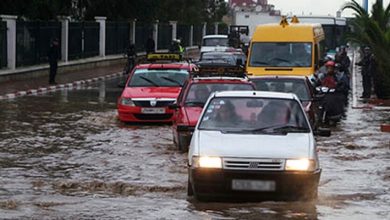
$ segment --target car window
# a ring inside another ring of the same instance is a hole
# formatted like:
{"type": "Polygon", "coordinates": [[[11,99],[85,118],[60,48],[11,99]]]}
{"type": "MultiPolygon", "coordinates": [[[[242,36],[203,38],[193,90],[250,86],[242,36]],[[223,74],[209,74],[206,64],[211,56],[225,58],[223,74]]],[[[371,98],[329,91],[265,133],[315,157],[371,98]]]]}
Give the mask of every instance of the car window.
{"type": "Polygon", "coordinates": [[[275,43],[253,43],[251,51],[251,55],[249,65],[255,67],[311,67],[312,63],[312,43],[291,43],[287,42],[279,43],[281,42],[275,43]]]}
{"type": "Polygon", "coordinates": [[[211,61],[214,63],[222,62],[224,63],[228,63],[234,65],[236,64],[236,60],[234,55],[230,54],[220,54],[210,53],[206,53],[202,55],[200,61],[211,61]]]}
{"type": "Polygon", "coordinates": [[[132,76],[128,84],[129,87],[179,87],[183,86],[184,82],[189,78],[189,72],[186,70],[159,69],[157,70],[141,69],[137,69],[132,76]]]}
{"type": "Polygon", "coordinates": [[[230,45],[228,43],[228,39],[226,38],[207,38],[203,39],[203,46],[226,46],[230,45]]]}
{"type": "Polygon", "coordinates": [[[190,106],[197,103],[205,103],[209,97],[211,93],[218,91],[243,91],[254,90],[253,86],[251,84],[245,83],[208,83],[210,84],[204,83],[194,83],[196,84],[192,84],[188,92],[185,100],[185,104],[186,106],[190,106]]]}
{"type": "Polygon", "coordinates": [[[310,99],[311,97],[310,92],[307,88],[304,80],[281,79],[255,79],[251,81],[253,81],[256,87],[256,90],[263,91],[281,92],[288,93],[292,93],[296,94],[299,99],[303,101],[311,100],[310,99]]]}
{"type": "Polygon", "coordinates": [[[297,100],[279,99],[260,98],[224,97],[222,98],[214,98],[208,105],[200,123],[199,129],[225,131],[248,132],[260,131],[269,132],[273,132],[286,131],[282,129],[295,129],[294,132],[308,132],[310,131],[308,123],[302,108],[297,100]]]}

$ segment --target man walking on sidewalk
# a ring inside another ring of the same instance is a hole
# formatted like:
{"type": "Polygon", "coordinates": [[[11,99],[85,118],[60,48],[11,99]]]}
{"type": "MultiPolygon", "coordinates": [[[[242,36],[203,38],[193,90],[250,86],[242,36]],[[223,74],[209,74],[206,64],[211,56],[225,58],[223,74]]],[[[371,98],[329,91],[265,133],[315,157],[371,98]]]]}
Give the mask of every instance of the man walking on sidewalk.
{"type": "Polygon", "coordinates": [[[49,78],[49,84],[58,84],[55,82],[55,78],[57,73],[59,54],[59,43],[57,38],[53,39],[50,45],[50,48],[48,52],[48,58],[50,67],[49,78]]]}

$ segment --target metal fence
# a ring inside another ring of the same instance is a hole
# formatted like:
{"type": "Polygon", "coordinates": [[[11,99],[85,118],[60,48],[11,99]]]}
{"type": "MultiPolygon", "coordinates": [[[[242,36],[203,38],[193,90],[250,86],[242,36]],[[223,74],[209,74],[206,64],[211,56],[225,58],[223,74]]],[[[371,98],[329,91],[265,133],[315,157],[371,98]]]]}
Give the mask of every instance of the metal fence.
{"type": "Polygon", "coordinates": [[[201,45],[202,41],[203,33],[203,25],[194,25],[193,30],[193,44],[196,45],[201,45]]]}
{"type": "Polygon", "coordinates": [[[59,39],[59,43],[61,40],[61,22],[37,22],[21,21],[17,21],[16,28],[16,55],[16,67],[34,65],[43,63],[47,62],[48,58],[47,57],[50,45],[51,40],[55,38],[59,39]]]}
{"type": "Polygon", "coordinates": [[[214,35],[215,33],[215,25],[213,24],[207,24],[206,27],[206,35],[214,35]]]}
{"type": "Polygon", "coordinates": [[[99,33],[100,27],[97,22],[69,22],[69,39],[68,46],[69,60],[73,60],[78,59],[91,57],[99,55],[99,33]]]}
{"type": "Polygon", "coordinates": [[[223,23],[219,24],[218,25],[218,34],[227,35],[229,31],[229,28],[227,24],[223,23]]]}
{"type": "Polygon", "coordinates": [[[105,50],[107,55],[118,54],[124,53],[124,52],[130,41],[130,23],[126,22],[107,22],[106,25],[106,46],[105,50]]]}
{"type": "Polygon", "coordinates": [[[138,52],[145,51],[145,49],[146,41],[147,41],[149,37],[153,37],[153,25],[149,24],[137,23],[136,26],[135,43],[136,51],[138,52]]]}
{"type": "Polygon", "coordinates": [[[189,25],[183,25],[179,24],[178,26],[177,24],[177,38],[181,40],[181,45],[184,47],[186,47],[190,45],[190,34],[191,26],[189,25]]]}
{"type": "Polygon", "coordinates": [[[0,69],[6,67],[7,65],[7,29],[6,22],[0,22],[0,69]]]}
{"type": "Polygon", "coordinates": [[[169,49],[172,39],[172,26],[169,24],[159,24],[158,37],[158,49],[169,49]]]}
{"type": "MultiPolygon", "coordinates": [[[[17,21],[16,26],[16,67],[35,65],[48,62],[47,56],[51,40],[57,38],[61,45],[61,30],[62,32],[61,22],[53,21],[48,22],[36,21],[17,21]]],[[[110,55],[123,53],[130,42],[134,40],[137,53],[145,51],[145,47],[147,40],[153,36],[155,26],[150,23],[144,23],[136,22],[135,27],[131,26],[135,23],[127,22],[120,22],[106,21],[106,31],[105,54],[110,55]],[[135,39],[132,39],[134,35],[135,39]]],[[[98,22],[90,21],[92,22],[69,22],[68,43],[68,60],[74,60],[98,56],[100,51],[100,26],[98,22]]],[[[192,45],[200,45],[202,40],[203,32],[203,24],[192,25],[193,31],[191,36],[191,24],[177,24],[177,38],[181,40],[181,44],[185,47],[190,46],[190,41],[192,38],[192,45]]],[[[169,49],[172,38],[172,25],[165,23],[158,23],[157,47],[158,50],[169,49]]],[[[7,67],[7,30],[5,22],[0,22],[0,68],[7,67]]],[[[208,24],[206,27],[206,34],[215,34],[215,24],[208,24]]],[[[221,24],[218,28],[220,34],[226,34],[229,28],[225,25],[221,24]]]]}

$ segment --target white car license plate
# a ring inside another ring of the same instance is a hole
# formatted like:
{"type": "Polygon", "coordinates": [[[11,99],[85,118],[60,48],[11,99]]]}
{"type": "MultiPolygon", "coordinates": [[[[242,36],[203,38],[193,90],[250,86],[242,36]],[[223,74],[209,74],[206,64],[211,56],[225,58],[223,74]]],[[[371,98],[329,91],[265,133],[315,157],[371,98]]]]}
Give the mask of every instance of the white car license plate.
{"type": "Polygon", "coordinates": [[[275,181],[271,181],[255,180],[241,180],[233,179],[232,182],[232,190],[245,191],[275,191],[276,187],[275,181]]]}
{"type": "Polygon", "coordinates": [[[165,108],[143,108],[142,107],[141,112],[144,114],[165,114],[165,108]]]}

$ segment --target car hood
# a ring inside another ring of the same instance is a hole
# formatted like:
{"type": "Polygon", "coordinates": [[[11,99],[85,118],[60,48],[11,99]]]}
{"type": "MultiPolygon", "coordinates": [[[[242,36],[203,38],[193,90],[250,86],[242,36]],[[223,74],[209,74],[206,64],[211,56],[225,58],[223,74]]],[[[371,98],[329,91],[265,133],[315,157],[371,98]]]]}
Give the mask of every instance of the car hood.
{"type": "Polygon", "coordinates": [[[242,134],[225,134],[218,131],[204,131],[200,130],[198,138],[199,156],[206,156],[231,157],[260,158],[270,158],[274,159],[295,158],[308,158],[310,154],[310,147],[312,143],[310,143],[310,133],[290,133],[286,135],[242,134]]]}
{"type": "Polygon", "coordinates": [[[184,111],[188,121],[189,122],[189,126],[191,126],[195,127],[198,121],[203,109],[202,107],[184,107],[184,111]]]}
{"type": "Polygon", "coordinates": [[[181,89],[181,87],[126,87],[122,94],[122,97],[131,98],[169,98],[176,99],[181,89]]]}

